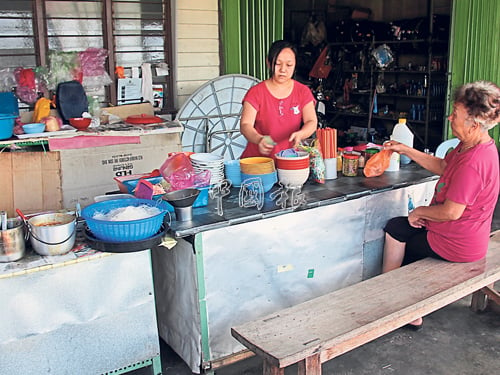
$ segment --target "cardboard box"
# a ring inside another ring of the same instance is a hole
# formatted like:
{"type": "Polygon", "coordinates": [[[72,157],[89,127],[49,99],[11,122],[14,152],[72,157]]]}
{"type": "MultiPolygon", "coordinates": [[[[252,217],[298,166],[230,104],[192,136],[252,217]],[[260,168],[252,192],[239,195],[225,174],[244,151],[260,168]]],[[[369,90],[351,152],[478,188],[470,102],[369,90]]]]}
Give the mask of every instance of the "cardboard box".
{"type": "Polygon", "coordinates": [[[57,210],[63,208],[62,200],[61,169],[60,156],[59,152],[0,152],[0,180],[2,183],[2,192],[0,195],[0,210],[6,210],[10,218],[16,216],[15,209],[18,208],[27,214],[52,210],[57,210]]]}
{"type": "MultiPolygon", "coordinates": [[[[175,129],[148,133],[109,132],[115,136],[131,135],[140,137],[140,143],[111,145],[105,146],[54,150],[39,152],[0,152],[0,180],[2,184],[2,191],[0,195],[0,210],[7,210],[9,217],[15,216],[15,208],[20,209],[27,214],[60,209],[75,209],[77,202],[83,207],[93,203],[96,196],[119,190],[114,177],[150,172],[161,167],[170,152],[182,152],[181,136],[182,127],[175,129]]],[[[153,114],[153,107],[148,103],[109,107],[110,113],[123,118],[136,114],[153,114]]],[[[30,114],[25,114],[25,119],[29,118],[30,114]]]]}
{"type": "Polygon", "coordinates": [[[168,153],[181,150],[180,133],[168,133],[164,134],[141,135],[141,144],[114,145],[110,146],[79,149],[60,150],[61,167],[62,173],[61,183],[63,194],[63,207],[75,207],[77,202],[83,207],[94,202],[94,197],[105,193],[120,190],[113,177],[143,173],[147,173],[159,168],[168,157],[168,153]]]}
{"type": "Polygon", "coordinates": [[[18,208],[27,213],[34,213],[53,210],[66,209],[75,209],[77,202],[83,207],[93,203],[96,196],[119,190],[114,177],[147,172],[160,168],[170,152],[177,152],[181,151],[180,133],[167,133],[144,135],[140,136],[141,144],[124,144],[108,146],[43,152],[0,152],[0,181],[2,181],[2,192],[0,196],[0,209],[8,212],[9,217],[15,216],[15,209],[18,208]]]}

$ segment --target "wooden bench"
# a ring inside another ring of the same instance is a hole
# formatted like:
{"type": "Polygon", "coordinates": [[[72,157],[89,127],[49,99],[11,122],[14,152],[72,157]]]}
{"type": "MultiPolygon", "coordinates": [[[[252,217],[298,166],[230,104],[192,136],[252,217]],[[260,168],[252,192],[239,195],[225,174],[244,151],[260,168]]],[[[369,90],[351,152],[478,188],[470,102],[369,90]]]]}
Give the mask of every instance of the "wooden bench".
{"type": "Polygon", "coordinates": [[[471,307],[475,310],[484,309],[486,296],[499,304],[499,295],[493,288],[493,284],[500,279],[500,230],[491,236],[488,254],[485,259],[472,263],[452,263],[428,258],[390,272],[316,298],[233,328],[231,332],[236,339],[264,360],[264,375],[284,375],[285,367],[298,363],[298,375],[321,375],[321,364],[392,331],[422,316],[426,315],[474,292],[471,307]]]}

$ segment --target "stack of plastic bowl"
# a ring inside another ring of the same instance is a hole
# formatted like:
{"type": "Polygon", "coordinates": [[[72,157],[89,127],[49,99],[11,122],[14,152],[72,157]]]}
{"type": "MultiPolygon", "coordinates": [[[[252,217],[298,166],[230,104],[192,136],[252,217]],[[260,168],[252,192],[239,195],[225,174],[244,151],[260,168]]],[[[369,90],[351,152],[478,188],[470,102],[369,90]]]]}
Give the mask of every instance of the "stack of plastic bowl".
{"type": "Polygon", "coordinates": [[[241,176],[240,161],[238,160],[230,160],[224,162],[225,178],[230,181],[233,187],[240,187],[241,185],[241,176]]]}
{"type": "Polygon", "coordinates": [[[224,178],[224,158],[218,155],[210,153],[194,153],[189,156],[192,165],[195,172],[198,173],[202,172],[206,170],[210,171],[211,175],[210,181],[210,185],[214,185],[220,183],[224,178]]]}
{"type": "Polygon", "coordinates": [[[275,154],[278,178],[278,179],[281,184],[287,187],[294,188],[299,188],[307,181],[310,172],[309,163],[309,153],[302,151],[296,151],[294,152],[275,154]]]}
{"type": "Polygon", "coordinates": [[[263,157],[250,157],[241,159],[240,160],[241,178],[242,184],[251,185],[255,182],[261,181],[264,192],[268,192],[277,181],[277,174],[273,158],[263,157]]]}

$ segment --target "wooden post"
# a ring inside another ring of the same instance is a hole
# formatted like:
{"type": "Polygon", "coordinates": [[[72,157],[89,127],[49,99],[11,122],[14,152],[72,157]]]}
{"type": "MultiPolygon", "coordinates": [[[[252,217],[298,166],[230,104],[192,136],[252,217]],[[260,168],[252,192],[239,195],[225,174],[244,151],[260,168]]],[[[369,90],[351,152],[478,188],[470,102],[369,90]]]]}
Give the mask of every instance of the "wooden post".
{"type": "Polygon", "coordinates": [[[284,368],[279,368],[272,364],[266,360],[264,360],[263,365],[263,375],[285,375],[284,368]]]}
{"type": "Polygon", "coordinates": [[[321,375],[322,371],[320,357],[319,353],[312,356],[306,358],[298,363],[298,375],[321,375]]]}

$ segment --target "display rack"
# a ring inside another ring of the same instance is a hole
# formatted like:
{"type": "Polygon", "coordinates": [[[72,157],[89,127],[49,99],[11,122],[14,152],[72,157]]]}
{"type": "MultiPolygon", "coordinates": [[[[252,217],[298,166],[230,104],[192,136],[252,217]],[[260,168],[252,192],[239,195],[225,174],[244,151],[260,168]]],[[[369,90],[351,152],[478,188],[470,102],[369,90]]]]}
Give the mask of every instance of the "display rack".
{"type": "MultiPolygon", "coordinates": [[[[448,82],[447,66],[448,54],[448,40],[437,39],[433,35],[431,21],[428,37],[418,39],[389,40],[373,37],[369,40],[348,42],[337,42],[328,44],[334,68],[329,78],[332,88],[332,105],[326,107],[330,126],[344,129],[354,126],[367,128],[368,132],[373,128],[385,130],[388,137],[399,117],[405,117],[415,134],[415,147],[422,150],[426,148],[433,149],[442,142],[445,117],[446,94],[448,82]],[[385,44],[394,58],[393,62],[382,68],[378,66],[373,58],[372,53],[376,48],[385,44]]],[[[433,15],[429,14],[428,19],[432,19],[433,15]]]]}

